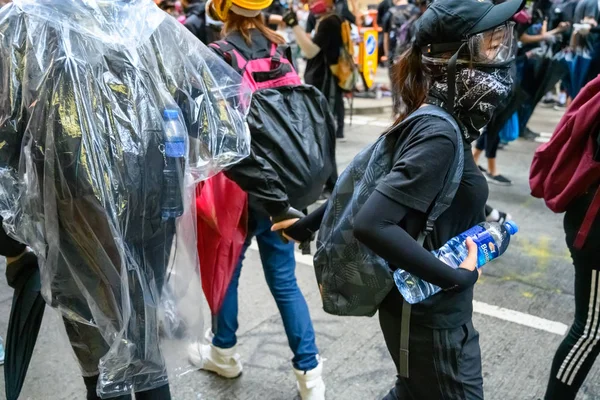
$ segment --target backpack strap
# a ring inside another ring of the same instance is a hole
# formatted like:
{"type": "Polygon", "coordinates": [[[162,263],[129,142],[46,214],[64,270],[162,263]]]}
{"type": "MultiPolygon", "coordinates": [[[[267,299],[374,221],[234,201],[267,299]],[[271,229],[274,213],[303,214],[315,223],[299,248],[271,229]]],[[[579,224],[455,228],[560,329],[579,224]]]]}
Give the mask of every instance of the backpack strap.
{"type": "Polygon", "coordinates": [[[209,48],[210,47],[218,54],[230,64],[233,69],[241,75],[243,74],[245,66],[247,62],[247,58],[240,52],[228,41],[223,39],[209,44],[209,48]],[[241,60],[245,61],[239,65],[241,60]],[[240,60],[237,59],[239,55],[240,60]]]}
{"type": "MultiPolygon", "coordinates": [[[[454,130],[457,139],[455,156],[451,167],[444,181],[444,186],[436,198],[435,202],[428,215],[425,226],[418,238],[418,243],[424,247],[425,241],[433,230],[435,221],[450,205],[453,200],[462,178],[464,166],[464,149],[462,145],[462,140],[463,136],[462,131],[455,119],[446,110],[434,105],[428,105],[418,109],[407,117],[396,127],[391,130],[401,129],[411,121],[417,118],[425,115],[438,117],[450,123],[454,130]]],[[[411,312],[412,306],[403,298],[401,325],[400,348],[398,372],[400,377],[409,378],[409,345],[411,312]]]]}
{"type": "Polygon", "coordinates": [[[599,186],[593,199],[587,211],[577,235],[573,246],[575,249],[580,250],[583,248],[591,230],[592,226],[595,222],[596,218],[599,214],[600,210],[600,186],[599,186]]]}

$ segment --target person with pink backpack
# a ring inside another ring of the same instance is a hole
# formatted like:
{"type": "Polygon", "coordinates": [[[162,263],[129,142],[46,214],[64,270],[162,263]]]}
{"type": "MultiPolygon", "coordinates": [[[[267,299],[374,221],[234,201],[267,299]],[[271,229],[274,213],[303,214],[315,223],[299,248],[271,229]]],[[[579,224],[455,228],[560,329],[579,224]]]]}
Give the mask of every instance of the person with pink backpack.
{"type": "Polygon", "coordinates": [[[244,255],[254,237],[257,241],[266,280],[280,312],[290,348],[293,353],[293,369],[302,400],[325,400],[325,385],[321,376],[323,367],[316,344],[314,331],[307,303],[296,281],[294,245],[286,241],[276,232],[271,231],[272,222],[302,215],[299,211],[318,200],[324,185],[334,169],[335,123],[328,107],[327,101],[314,87],[302,84],[293,64],[291,54],[282,37],[267,27],[261,14],[273,0],[233,0],[229,7],[216,0],[208,6],[212,17],[224,21],[224,39],[209,46],[241,75],[243,84],[249,87],[253,93],[247,121],[252,139],[250,156],[226,171],[225,175],[247,192],[249,201],[248,234],[237,265],[212,329],[207,335],[210,344],[194,343],[189,347],[189,357],[192,364],[226,378],[237,378],[243,370],[237,350],[238,308],[238,288],[244,255]]]}
{"type": "Polygon", "coordinates": [[[589,83],[574,100],[558,125],[550,142],[541,146],[535,154],[530,173],[530,184],[533,197],[543,198],[550,209],[558,213],[565,212],[564,225],[567,245],[571,253],[575,270],[575,317],[572,326],[555,354],[547,389],[544,400],[574,400],[578,392],[600,352],[600,163],[600,76],[589,83]]]}

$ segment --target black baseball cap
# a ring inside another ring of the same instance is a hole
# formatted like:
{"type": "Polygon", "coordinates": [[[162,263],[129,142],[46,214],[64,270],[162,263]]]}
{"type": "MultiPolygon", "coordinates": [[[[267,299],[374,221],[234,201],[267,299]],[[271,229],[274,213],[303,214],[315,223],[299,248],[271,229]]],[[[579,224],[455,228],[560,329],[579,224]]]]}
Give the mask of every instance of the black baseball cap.
{"type": "Polygon", "coordinates": [[[454,43],[463,41],[468,37],[498,27],[510,19],[525,6],[526,0],[509,0],[496,4],[490,0],[435,0],[418,20],[415,38],[416,45],[423,47],[431,44],[454,43]]]}

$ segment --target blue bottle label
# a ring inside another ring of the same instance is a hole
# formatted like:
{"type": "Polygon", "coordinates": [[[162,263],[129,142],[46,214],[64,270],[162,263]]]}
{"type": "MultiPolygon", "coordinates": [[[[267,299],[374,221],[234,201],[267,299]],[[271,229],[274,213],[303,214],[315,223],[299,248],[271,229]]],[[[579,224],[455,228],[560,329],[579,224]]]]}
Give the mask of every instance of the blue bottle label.
{"type": "Polygon", "coordinates": [[[175,157],[173,158],[185,157],[185,142],[183,141],[167,141],[165,144],[165,155],[168,157],[175,157]]]}
{"type": "Polygon", "coordinates": [[[499,253],[499,249],[492,235],[483,227],[478,225],[461,234],[461,240],[466,241],[467,237],[471,237],[477,246],[478,248],[478,260],[477,264],[478,268],[498,257],[499,253]]]}

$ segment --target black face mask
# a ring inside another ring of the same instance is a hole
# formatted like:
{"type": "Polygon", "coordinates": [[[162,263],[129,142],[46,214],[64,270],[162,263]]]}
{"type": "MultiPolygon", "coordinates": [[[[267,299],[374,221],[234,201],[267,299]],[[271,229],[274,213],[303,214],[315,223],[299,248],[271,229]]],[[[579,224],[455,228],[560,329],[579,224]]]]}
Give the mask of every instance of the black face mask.
{"type": "MultiPolygon", "coordinates": [[[[456,74],[456,91],[454,103],[454,114],[467,129],[469,134],[468,141],[472,142],[480,136],[480,130],[488,124],[492,117],[496,108],[511,95],[513,80],[510,68],[504,67],[501,68],[479,68],[475,69],[463,68],[458,70],[456,74]]],[[[447,97],[448,87],[447,66],[435,66],[430,92],[431,96],[445,101],[447,97]]]]}

